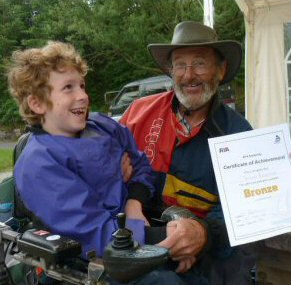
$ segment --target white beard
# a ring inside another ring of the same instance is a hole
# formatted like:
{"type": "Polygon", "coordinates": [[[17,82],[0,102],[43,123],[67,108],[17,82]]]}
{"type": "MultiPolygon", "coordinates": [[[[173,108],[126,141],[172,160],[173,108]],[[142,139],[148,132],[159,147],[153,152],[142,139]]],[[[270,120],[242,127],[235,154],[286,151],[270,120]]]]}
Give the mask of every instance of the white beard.
{"type": "Polygon", "coordinates": [[[211,83],[202,83],[203,92],[201,95],[199,100],[198,101],[196,96],[186,95],[185,95],[180,87],[181,86],[174,83],[174,88],[175,94],[178,100],[186,109],[195,111],[195,110],[199,109],[207,104],[212,98],[216,92],[218,88],[219,84],[219,80],[217,75],[213,80],[213,82],[211,83]]]}

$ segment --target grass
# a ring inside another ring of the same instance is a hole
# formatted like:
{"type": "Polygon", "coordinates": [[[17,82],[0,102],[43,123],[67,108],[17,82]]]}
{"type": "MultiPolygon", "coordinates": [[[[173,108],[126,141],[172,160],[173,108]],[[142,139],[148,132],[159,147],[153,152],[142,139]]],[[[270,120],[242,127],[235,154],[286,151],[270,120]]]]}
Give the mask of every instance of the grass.
{"type": "Polygon", "coordinates": [[[0,149],[0,172],[8,171],[12,169],[12,161],[13,149],[0,149]]]}

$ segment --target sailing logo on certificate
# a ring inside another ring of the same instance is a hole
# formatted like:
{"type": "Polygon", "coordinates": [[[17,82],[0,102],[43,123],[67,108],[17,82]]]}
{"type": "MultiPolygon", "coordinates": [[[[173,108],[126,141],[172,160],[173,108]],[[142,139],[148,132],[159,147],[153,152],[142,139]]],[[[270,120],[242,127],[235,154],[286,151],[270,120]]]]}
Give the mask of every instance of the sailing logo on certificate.
{"type": "Polygon", "coordinates": [[[235,246],[268,238],[291,231],[291,165],[289,157],[291,150],[290,134],[287,124],[277,126],[249,131],[210,139],[208,141],[217,184],[228,234],[231,246],[235,246]]]}

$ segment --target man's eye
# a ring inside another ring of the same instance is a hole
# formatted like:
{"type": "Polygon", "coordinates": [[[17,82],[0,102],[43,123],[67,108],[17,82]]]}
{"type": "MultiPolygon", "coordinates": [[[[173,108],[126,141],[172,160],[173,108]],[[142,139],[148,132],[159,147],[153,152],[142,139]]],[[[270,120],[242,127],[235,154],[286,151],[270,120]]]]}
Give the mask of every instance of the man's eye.
{"type": "Polygon", "coordinates": [[[176,70],[180,69],[184,69],[186,65],[176,65],[175,64],[174,69],[178,69],[176,70]]]}
{"type": "Polygon", "coordinates": [[[196,66],[194,65],[199,66],[205,66],[206,65],[205,61],[201,60],[196,62],[192,65],[196,66]]]}

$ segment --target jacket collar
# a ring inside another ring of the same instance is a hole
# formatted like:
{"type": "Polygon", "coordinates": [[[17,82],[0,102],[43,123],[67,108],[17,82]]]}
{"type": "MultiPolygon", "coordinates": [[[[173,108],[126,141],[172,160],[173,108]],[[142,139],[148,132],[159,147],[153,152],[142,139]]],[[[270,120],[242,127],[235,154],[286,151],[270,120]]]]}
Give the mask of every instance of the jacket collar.
{"type": "MultiPolygon", "coordinates": [[[[226,133],[222,127],[220,126],[215,118],[217,111],[222,104],[219,99],[219,97],[217,93],[213,96],[213,97],[208,115],[206,120],[202,127],[203,131],[204,129],[209,136],[210,137],[215,137],[225,135],[226,133]]],[[[179,100],[174,95],[172,101],[172,106],[173,110],[172,111],[176,113],[179,105],[179,100]]]]}
{"type": "MultiPolygon", "coordinates": [[[[46,135],[46,134],[50,135],[50,133],[49,133],[43,129],[41,125],[39,124],[37,125],[30,126],[28,127],[28,131],[29,131],[35,135],[46,135]]],[[[81,135],[84,131],[83,131],[79,133],[77,137],[80,137],[81,135]]]]}
{"type": "Polygon", "coordinates": [[[28,129],[31,132],[35,135],[41,135],[48,134],[42,127],[41,125],[31,125],[33,126],[29,126],[28,129]]]}
{"type": "Polygon", "coordinates": [[[218,110],[222,105],[222,103],[220,102],[218,94],[216,93],[213,97],[212,103],[210,108],[208,116],[202,128],[208,133],[209,137],[216,137],[221,136],[226,134],[226,133],[222,126],[221,127],[217,121],[216,116],[218,110]]]}

